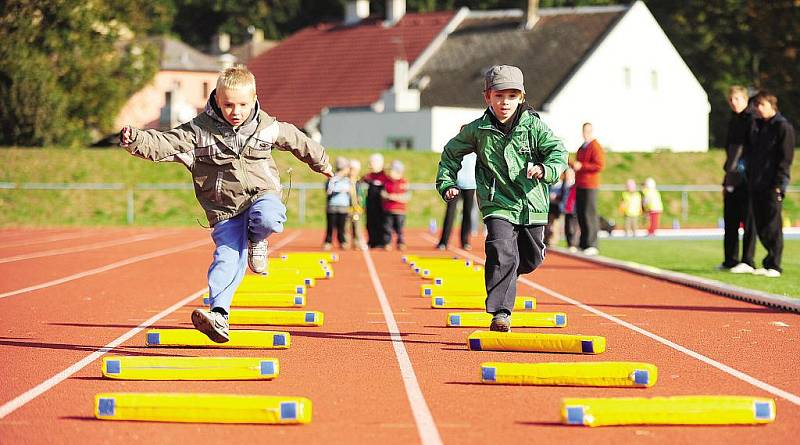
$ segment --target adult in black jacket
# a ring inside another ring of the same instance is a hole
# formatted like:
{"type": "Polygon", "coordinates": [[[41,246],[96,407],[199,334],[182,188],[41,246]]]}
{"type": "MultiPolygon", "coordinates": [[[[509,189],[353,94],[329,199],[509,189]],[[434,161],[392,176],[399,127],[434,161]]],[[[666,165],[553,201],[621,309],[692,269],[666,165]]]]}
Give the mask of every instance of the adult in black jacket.
{"type": "Polygon", "coordinates": [[[766,92],[760,92],[752,99],[758,115],[751,135],[751,142],[747,147],[745,155],[746,173],[758,235],[768,254],[763,261],[763,269],[758,269],[754,273],[777,278],[782,273],[781,262],[783,246],[782,221],[782,202],[789,184],[791,164],[793,160],[795,144],[795,132],[793,127],[778,110],[776,96],[766,92]]]}
{"type": "Polygon", "coordinates": [[[745,175],[744,151],[748,133],[752,128],[754,117],[754,111],[748,102],[748,96],[746,88],[736,85],[729,88],[728,103],[732,110],[732,114],[729,121],[725,147],[726,151],[726,158],[724,166],[725,175],[723,180],[724,224],[724,261],[719,268],[734,273],[753,273],[755,266],[754,260],[755,244],[755,227],[745,175]],[[739,226],[744,226],[741,261],[739,255],[739,226]]]}

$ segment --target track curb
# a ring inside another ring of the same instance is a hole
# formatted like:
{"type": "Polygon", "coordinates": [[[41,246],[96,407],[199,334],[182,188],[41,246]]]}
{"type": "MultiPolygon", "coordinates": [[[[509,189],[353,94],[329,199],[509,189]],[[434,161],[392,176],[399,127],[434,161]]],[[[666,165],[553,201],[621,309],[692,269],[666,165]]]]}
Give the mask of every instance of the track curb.
{"type": "Polygon", "coordinates": [[[589,256],[558,247],[548,247],[548,250],[573,258],[595,263],[683,285],[722,296],[738,300],[770,307],[792,312],[800,313],[800,299],[796,299],[766,292],[734,286],[714,280],[666,270],[638,263],[613,259],[600,256],[589,256]]]}

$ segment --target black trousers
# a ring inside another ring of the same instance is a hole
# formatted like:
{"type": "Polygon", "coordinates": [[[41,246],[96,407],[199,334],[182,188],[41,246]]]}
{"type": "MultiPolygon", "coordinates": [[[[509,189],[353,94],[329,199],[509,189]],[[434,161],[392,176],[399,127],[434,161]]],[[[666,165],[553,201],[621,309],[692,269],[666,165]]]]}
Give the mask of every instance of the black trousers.
{"type": "Polygon", "coordinates": [[[475,189],[469,190],[462,189],[459,195],[460,199],[453,199],[447,202],[447,207],[440,240],[439,244],[447,247],[457,212],[458,201],[462,201],[462,213],[460,235],[460,241],[462,247],[469,244],[469,239],[472,228],[472,213],[475,201],[475,189]]]}
{"type": "Polygon", "coordinates": [[[762,262],[764,268],[769,269],[775,269],[782,273],[781,263],[783,247],[782,218],[782,201],[778,201],[777,194],[774,190],[753,190],[751,193],[751,201],[756,230],[759,238],[762,244],[767,251],[767,255],[762,262]]]}
{"type": "Polygon", "coordinates": [[[368,246],[372,248],[377,247],[382,247],[384,244],[384,213],[382,207],[382,201],[380,195],[379,194],[372,196],[368,196],[366,207],[366,225],[368,236],[368,246]]]}
{"type": "Polygon", "coordinates": [[[516,281],[518,276],[532,272],[543,262],[545,254],[544,233],[544,226],[525,226],[513,224],[503,219],[490,217],[485,220],[488,233],[485,245],[486,258],[485,269],[485,282],[487,294],[486,303],[486,311],[493,314],[500,312],[512,313],[516,296],[516,281]]]}
{"type": "Polygon", "coordinates": [[[596,206],[597,198],[597,189],[592,189],[576,188],[576,214],[580,228],[580,232],[579,249],[585,249],[591,247],[597,247],[597,242],[598,222],[596,206]]]}
{"type": "Polygon", "coordinates": [[[724,259],[723,266],[730,268],[741,262],[755,268],[754,257],[756,237],[755,223],[751,206],[749,192],[745,186],[736,187],[732,192],[723,191],[724,211],[724,259]],[[739,238],[738,229],[740,225],[744,226],[741,261],[739,257],[739,238]]]}
{"type": "Polygon", "coordinates": [[[326,215],[326,232],[325,243],[332,243],[334,230],[335,230],[337,239],[340,246],[344,245],[347,241],[346,231],[345,230],[348,213],[343,213],[327,212],[326,215]]]}
{"type": "Polygon", "coordinates": [[[568,214],[564,213],[564,233],[568,248],[569,247],[577,247],[579,242],[579,227],[577,218],[575,214],[568,214]]]}
{"type": "Polygon", "coordinates": [[[394,231],[397,235],[397,244],[399,245],[404,244],[403,229],[404,227],[405,215],[386,212],[384,214],[384,224],[383,228],[384,236],[384,240],[383,245],[390,245],[392,240],[392,234],[394,231]]]}

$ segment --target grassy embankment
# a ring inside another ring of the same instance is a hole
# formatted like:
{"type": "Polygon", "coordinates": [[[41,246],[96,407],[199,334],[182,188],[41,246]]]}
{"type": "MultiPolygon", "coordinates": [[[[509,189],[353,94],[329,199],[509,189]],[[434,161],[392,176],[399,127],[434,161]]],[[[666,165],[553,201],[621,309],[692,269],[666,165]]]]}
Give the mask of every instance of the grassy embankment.
{"type": "MultiPolygon", "coordinates": [[[[155,164],[134,158],[121,149],[28,149],[4,148],[0,151],[0,182],[97,183],[121,183],[129,186],[145,183],[190,184],[189,173],[181,166],[173,163],[155,164]]],[[[18,190],[0,190],[0,226],[121,225],[126,223],[126,192],[122,190],[98,191],[38,191],[18,190]]],[[[608,168],[603,175],[604,184],[622,184],[630,177],[640,182],[651,175],[659,184],[718,184],[721,179],[722,151],[716,150],[706,153],[608,153],[608,168]]],[[[136,224],[166,226],[194,225],[196,219],[205,220],[191,190],[161,191],[137,191],[135,195],[136,224]]],[[[668,228],[676,218],[682,226],[714,226],[721,215],[721,198],[719,192],[693,192],[689,194],[688,219],[681,219],[681,194],[676,192],[662,192],[665,208],[662,224],[668,228]]],[[[386,160],[399,159],[405,163],[408,179],[415,183],[433,183],[439,155],[434,153],[385,151],[386,160]]],[[[443,203],[433,190],[414,192],[407,222],[409,227],[426,227],[430,219],[442,219],[443,203]]],[[[288,182],[287,168],[292,167],[293,183],[322,183],[323,179],[287,153],[278,153],[276,157],[284,183],[288,182]]],[[[305,226],[320,227],[324,220],[324,194],[320,191],[308,191],[305,226]]],[[[601,192],[599,202],[600,214],[615,219],[618,193],[601,192]]],[[[800,194],[791,194],[785,206],[785,213],[796,224],[800,223],[800,194]]],[[[288,198],[289,226],[298,227],[298,204],[299,192],[295,189],[288,198]]],[[[332,156],[345,156],[361,160],[364,166],[371,150],[331,150],[332,156]]],[[[800,162],[796,162],[793,169],[793,185],[800,185],[800,162]]]]}

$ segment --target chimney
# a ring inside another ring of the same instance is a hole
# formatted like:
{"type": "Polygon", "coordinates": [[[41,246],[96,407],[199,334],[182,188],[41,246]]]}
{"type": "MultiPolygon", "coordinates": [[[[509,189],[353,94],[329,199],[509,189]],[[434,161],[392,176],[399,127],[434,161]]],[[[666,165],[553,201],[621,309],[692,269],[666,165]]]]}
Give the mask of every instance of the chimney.
{"type": "Polygon", "coordinates": [[[409,76],[409,65],[407,60],[396,59],[394,62],[394,80],[393,84],[395,92],[399,93],[404,92],[408,90],[409,76]]]}
{"type": "Polygon", "coordinates": [[[369,0],[351,0],[346,2],[345,11],[345,16],[344,25],[353,25],[358,23],[369,16],[369,0]]]}
{"type": "Polygon", "coordinates": [[[252,43],[257,44],[262,43],[264,40],[264,32],[263,30],[259,28],[255,28],[252,33],[251,38],[252,43]]]}
{"type": "Polygon", "coordinates": [[[214,35],[212,39],[212,51],[217,54],[222,54],[227,53],[230,49],[230,35],[226,33],[220,33],[214,35]]]}
{"type": "Polygon", "coordinates": [[[409,89],[409,65],[407,60],[395,59],[394,64],[393,74],[394,72],[393,87],[382,94],[382,101],[386,111],[401,112],[410,112],[419,111],[420,105],[420,91],[413,89],[409,89]]]}
{"type": "Polygon", "coordinates": [[[406,0],[386,0],[386,19],[388,26],[392,26],[399,22],[406,13],[406,0]]]}
{"type": "Polygon", "coordinates": [[[529,30],[533,28],[539,18],[538,11],[539,4],[539,0],[527,0],[526,16],[525,29],[529,30]]]}

